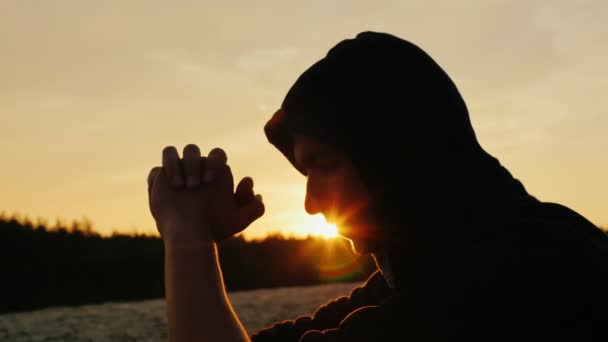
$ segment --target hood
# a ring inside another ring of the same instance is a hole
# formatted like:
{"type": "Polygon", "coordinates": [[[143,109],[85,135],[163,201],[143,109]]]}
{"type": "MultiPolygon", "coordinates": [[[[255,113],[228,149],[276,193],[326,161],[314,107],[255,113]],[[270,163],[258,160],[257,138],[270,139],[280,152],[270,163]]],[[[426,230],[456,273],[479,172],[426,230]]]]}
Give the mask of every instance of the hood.
{"type": "Polygon", "coordinates": [[[531,199],[522,185],[500,163],[480,146],[470,121],[466,105],[456,86],[440,66],[417,45],[387,33],[366,31],[341,41],[329,50],[326,55],[303,72],[288,91],[280,107],[264,127],[269,142],[279,149],[294,166],[291,136],[295,132],[309,135],[341,149],[350,157],[373,196],[374,204],[382,214],[383,224],[395,237],[394,241],[421,241],[426,236],[436,236],[446,223],[458,222],[482,215],[494,215],[531,199]]]}

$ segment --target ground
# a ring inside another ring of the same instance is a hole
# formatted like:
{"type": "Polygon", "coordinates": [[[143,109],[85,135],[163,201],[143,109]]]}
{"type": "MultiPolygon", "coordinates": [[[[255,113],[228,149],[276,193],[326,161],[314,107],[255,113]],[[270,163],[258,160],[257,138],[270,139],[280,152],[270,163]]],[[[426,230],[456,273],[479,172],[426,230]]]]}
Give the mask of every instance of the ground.
{"type": "MultiPolygon", "coordinates": [[[[12,342],[49,341],[110,341],[114,342],[129,341],[163,342],[167,341],[164,299],[156,299],[137,302],[121,302],[73,307],[61,307],[18,313],[0,315],[0,341],[12,342]]],[[[303,287],[296,287],[272,289],[262,289],[229,293],[232,304],[248,331],[254,331],[280,320],[290,319],[302,314],[311,314],[317,306],[340,295],[346,295],[359,283],[342,283],[303,287]]]]}

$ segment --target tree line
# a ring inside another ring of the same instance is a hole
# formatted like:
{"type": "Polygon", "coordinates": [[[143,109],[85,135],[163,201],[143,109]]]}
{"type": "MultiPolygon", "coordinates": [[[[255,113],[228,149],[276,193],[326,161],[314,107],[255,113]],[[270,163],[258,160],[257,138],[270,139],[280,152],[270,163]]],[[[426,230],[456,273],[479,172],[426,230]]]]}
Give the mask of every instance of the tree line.
{"type": "MultiPolygon", "coordinates": [[[[79,222],[75,221],[70,225],[59,222],[53,227],[42,221],[34,223],[29,220],[0,215],[0,270],[2,274],[0,284],[0,313],[26,311],[55,306],[68,306],[118,301],[133,301],[160,298],[164,298],[164,287],[163,244],[161,239],[154,235],[115,233],[105,237],[92,230],[90,221],[79,222]]],[[[329,282],[350,281],[363,281],[376,269],[371,257],[354,255],[347,240],[338,238],[330,240],[312,237],[301,239],[274,235],[261,240],[246,240],[240,234],[218,243],[220,262],[228,291],[289,286],[315,285],[329,282]]]]}

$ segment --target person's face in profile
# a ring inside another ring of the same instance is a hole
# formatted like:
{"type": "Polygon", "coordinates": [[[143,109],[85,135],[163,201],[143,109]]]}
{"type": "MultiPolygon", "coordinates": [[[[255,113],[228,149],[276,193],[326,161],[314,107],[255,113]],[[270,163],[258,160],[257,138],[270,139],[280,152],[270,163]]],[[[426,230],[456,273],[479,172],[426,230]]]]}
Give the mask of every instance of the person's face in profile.
{"type": "Polygon", "coordinates": [[[349,158],[337,149],[305,135],[295,134],[293,149],[295,161],[299,168],[306,170],[307,176],[305,204],[305,210],[312,215],[322,213],[329,223],[335,224],[340,235],[352,241],[353,247],[357,253],[364,253],[373,252],[372,247],[368,242],[374,238],[368,234],[374,231],[372,215],[370,211],[370,197],[356,169],[349,158]]]}

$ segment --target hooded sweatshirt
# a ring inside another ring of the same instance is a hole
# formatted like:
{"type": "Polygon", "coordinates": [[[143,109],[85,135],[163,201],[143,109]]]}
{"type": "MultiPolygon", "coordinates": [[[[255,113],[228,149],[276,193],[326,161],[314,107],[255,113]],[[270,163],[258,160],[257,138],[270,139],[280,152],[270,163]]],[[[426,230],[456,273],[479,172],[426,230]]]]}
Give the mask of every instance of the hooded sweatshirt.
{"type": "MultiPolygon", "coordinates": [[[[495,158],[483,149],[476,138],[465,102],[450,77],[428,54],[415,44],[387,33],[366,31],[338,43],[320,60],[304,71],[289,90],[281,106],[264,127],[267,138],[295,167],[292,138],[294,133],[304,134],[341,149],[352,161],[371,195],[375,212],[380,213],[378,225],[390,237],[377,257],[379,270],[348,296],[340,297],[322,306],[312,315],[277,323],[252,335],[253,341],[439,341],[464,338],[491,341],[537,338],[557,340],[570,336],[601,338],[601,319],[608,297],[608,237],[596,225],[566,206],[538,200],[495,158]]],[[[298,169],[305,177],[306,169],[298,169]]]]}

